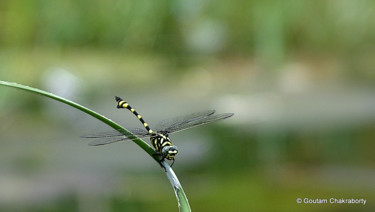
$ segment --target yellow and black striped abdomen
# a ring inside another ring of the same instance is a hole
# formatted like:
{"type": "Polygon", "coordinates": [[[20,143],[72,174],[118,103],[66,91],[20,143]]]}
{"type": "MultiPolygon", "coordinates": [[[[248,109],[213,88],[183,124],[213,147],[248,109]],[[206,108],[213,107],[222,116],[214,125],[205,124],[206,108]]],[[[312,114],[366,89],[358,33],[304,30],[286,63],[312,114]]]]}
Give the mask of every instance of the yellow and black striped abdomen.
{"type": "Polygon", "coordinates": [[[148,125],[144,120],[141,115],[139,115],[135,109],[131,107],[128,103],[119,97],[116,96],[116,100],[118,104],[117,107],[118,108],[125,108],[131,111],[141,122],[148,132],[148,133],[152,134],[153,132],[148,125]]]}

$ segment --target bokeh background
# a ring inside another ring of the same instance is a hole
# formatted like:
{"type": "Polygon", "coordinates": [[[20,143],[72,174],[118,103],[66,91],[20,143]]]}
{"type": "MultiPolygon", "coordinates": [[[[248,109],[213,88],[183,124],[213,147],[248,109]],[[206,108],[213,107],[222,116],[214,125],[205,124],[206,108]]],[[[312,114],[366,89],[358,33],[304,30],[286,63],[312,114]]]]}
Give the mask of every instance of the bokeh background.
{"type": "MultiPolygon", "coordinates": [[[[99,1],[1,0],[0,5],[0,79],[40,88],[73,100],[90,108],[129,128],[142,126],[130,112],[116,109],[115,95],[125,98],[152,126],[163,119],[213,108],[220,112],[234,112],[235,116],[227,120],[177,133],[171,136],[180,151],[174,167],[188,197],[193,211],[375,211],[375,95],[375,2],[368,0],[268,1],[252,0],[218,1],[199,0],[149,1],[120,0],[99,1]],[[324,199],[322,198],[366,198],[366,204],[296,204],[296,198],[324,199]]],[[[110,130],[107,126],[77,110],[37,95],[1,86],[0,93],[0,211],[177,211],[177,203],[172,189],[164,173],[152,159],[132,142],[119,143],[98,147],[87,147],[88,140],[78,137],[84,134],[110,130]]]]}

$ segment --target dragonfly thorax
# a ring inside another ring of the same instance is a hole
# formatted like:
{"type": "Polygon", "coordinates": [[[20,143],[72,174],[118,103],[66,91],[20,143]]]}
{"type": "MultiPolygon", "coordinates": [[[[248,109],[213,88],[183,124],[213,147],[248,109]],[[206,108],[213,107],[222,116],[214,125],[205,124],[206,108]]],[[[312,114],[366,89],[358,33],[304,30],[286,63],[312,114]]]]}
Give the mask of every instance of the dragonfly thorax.
{"type": "Polygon", "coordinates": [[[163,132],[159,132],[157,133],[156,133],[150,137],[151,142],[157,152],[161,154],[162,158],[165,158],[169,160],[174,160],[174,158],[178,152],[178,151],[177,147],[173,145],[167,133],[163,132]]]}

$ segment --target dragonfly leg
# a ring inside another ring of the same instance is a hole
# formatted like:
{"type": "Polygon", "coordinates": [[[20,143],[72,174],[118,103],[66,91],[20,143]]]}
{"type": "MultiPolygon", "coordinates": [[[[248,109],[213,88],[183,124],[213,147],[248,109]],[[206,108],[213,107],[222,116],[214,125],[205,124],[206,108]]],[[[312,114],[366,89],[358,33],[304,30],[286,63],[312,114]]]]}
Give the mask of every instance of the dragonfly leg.
{"type": "Polygon", "coordinates": [[[153,153],[153,157],[156,158],[157,158],[158,155],[160,157],[159,161],[159,165],[164,169],[165,172],[166,170],[162,163],[164,161],[164,157],[158,152],[157,151],[154,155],[153,153]]]}
{"type": "Polygon", "coordinates": [[[152,155],[156,160],[158,155],[160,158],[159,162],[160,161],[161,161],[165,158],[162,158],[161,154],[158,152],[157,152],[152,155]]]}
{"type": "Polygon", "coordinates": [[[175,161],[174,157],[170,166],[172,167],[175,162],[175,161]]]}
{"type": "Polygon", "coordinates": [[[160,161],[159,164],[164,170],[166,173],[166,168],[164,166],[160,161]]]}

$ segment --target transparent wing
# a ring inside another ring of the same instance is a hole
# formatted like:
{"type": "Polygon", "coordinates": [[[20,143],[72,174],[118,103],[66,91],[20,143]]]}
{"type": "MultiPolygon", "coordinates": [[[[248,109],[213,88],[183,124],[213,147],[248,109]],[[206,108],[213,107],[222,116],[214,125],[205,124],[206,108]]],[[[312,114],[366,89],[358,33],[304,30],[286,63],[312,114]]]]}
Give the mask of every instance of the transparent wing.
{"type": "Polygon", "coordinates": [[[203,111],[187,115],[168,119],[164,120],[157,124],[155,128],[157,132],[158,131],[168,131],[169,133],[168,129],[171,129],[178,125],[182,125],[181,124],[190,122],[196,120],[197,118],[209,116],[215,113],[215,110],[206,110],[208,111],[203,111]]]}
{"type": "Polygon", "coordinates": [[[194,127],[201,125],[207,124],[213,122],[228,118],[234,115],[233,113],[226,113],[224,114],[218,114],[210,116],[202,117],[202,118],[179,124],[167,129],[166,131],[170,133],[176,132],[194,127]]]}
{"type": "MultiPolygon", "coordinates": [[[[111,137],[120,136],[124,136],[124,134],[116,130],[112,130],[110,131],[102,132],[85,135],[81,136],[83,138],[102,138],[111,137]]],[[[130,132],[138,137],[141,136],[145,137],[150,134],[144,129],[138,128],[134,128],[129,130],[130,132]]]]}
{"type": "Polygon", "coordinates": [[[216,121],[228,118],[234,115],[233,113],[215,114],[214,115],[215,110],[212,110],[208,111],[199,113],[201,114],[200,116],[196,116],[197,113],[186,116],[184,117],[190,117],[187,119],[181,119],[180,121],[173,123],[169,124],[169,126],[162,129],[157,129],[160,131],[164,131],[168,133],[171,133],[183,130],[197,126],[210,123],[216,121]],[[193,115],[195,116],[190,116],[193,115]]]}
{"type": "Polygon", "coordinates": [[[96,139],[90,142],[89,143],[90,146],[96,146],[109,144],[114,143],[119,141],[123,141],[130,140],[130,139],[123,135],[124,136],[118,137],[120,136],[116,137],[112,137],[102,138],[96,139]]]}
{"type": "MultiPolygon", "coordinates": [[[[98,138],[88,143],[90,146],[94,146],[103,145],[114,143],[120,141],[124,141],[131,140],[133,139],[129,138],[120,132],[116,130],[112,130],[112,131],[103,132],[95,134],[85,135],[84,135],[80,137],[87,138],[98,138]]],[[[139,128],[135,128],[129,130],[132,134],[136,135],[138,138],[142,138],[150,136],[150,135],[146,130],[139,128]]]]}

